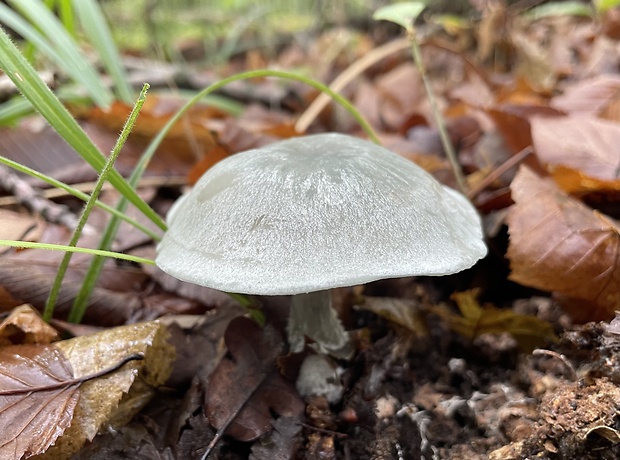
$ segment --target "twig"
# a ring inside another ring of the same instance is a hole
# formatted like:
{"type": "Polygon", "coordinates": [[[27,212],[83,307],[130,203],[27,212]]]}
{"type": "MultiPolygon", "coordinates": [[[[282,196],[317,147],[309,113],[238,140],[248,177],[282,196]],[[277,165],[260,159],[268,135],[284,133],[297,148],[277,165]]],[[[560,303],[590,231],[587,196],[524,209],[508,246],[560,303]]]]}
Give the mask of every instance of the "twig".
{"type": "Polygon", "coordinates": [[[301,422],[302,421],[297,421],[296,423],[300,426],[301,426],[307,429],[320,433],[329,435],[340,438],[347,438],[348,436],[347,434],[331,430],[329,430],[321,428],[301,422]]]}
{"type": "Polygon", "coordinates": [[[528,156],[534,152],[532,146],[528,146],[516,154],[512,156],[501,165],[491,172],[474,188],[468,192],[467,196],[471,200],[477,196],[482,191],[507,171],[521,162],[528,156]]]}
{"type": "Polygon", "coordinates": [[[78,222],[78,217],[71,212],[66,206],[55,203],[42,196],[40,192],[25,181],[7,167],[0,165],[0,188],[13,195],[14,199],[14,203],[22,205],[32,212],[42,216],[45,220],[49,222],[63,225],[72,230],[76,229],[78,222]]]}
{"type": "Polygon", "coordinates": [[[543,355],[551,357],[556,359],[563,363],[568,370],[572,381],[578,380],[578,376],[576,371],[573,366],[564,355],[551,350],[543,349],[537,349],[532,352],[533,355],[543,355]]]}
{"type": "MultiPolygon", "coordinates": [[[[187,184],[187,178],[183,176],[156,176],[152,177],[146,177],[141,180],[136,188],[155,187],[175,187],[182,186],[187,184]]],[[[66,197],[72,195],[65,190],[57,188],[38,190],[38,194],[44,198],[51,199],[66,197]]],[[[96,182],[85,182],[72,185],[72,188],[85,193],[90,193],[94,189],[96,182]]],[[[19,204],[18,199],[12,195],[5,197],[0,197],[0,207],[2,207],[19,204]]],[[[114,190],[114,188],[109,182],[103,186],[102,191],[114,190]]]]}
{"type": "MultiPolygon", "coordinates": [[[[329,86],[334,92],[339,92],[364,71],[373,65],[391,54],[408,49],[410,44],[408,39],[399,39],[374,49],[358,60],[354,62],[339,75],[329,86]]],[[[330,96],[322,93],[313,100],[313,101],[299,118],[295,124],[295,130],[301,133],[305,132],[311,124],[331,100],[330,96]]]]}

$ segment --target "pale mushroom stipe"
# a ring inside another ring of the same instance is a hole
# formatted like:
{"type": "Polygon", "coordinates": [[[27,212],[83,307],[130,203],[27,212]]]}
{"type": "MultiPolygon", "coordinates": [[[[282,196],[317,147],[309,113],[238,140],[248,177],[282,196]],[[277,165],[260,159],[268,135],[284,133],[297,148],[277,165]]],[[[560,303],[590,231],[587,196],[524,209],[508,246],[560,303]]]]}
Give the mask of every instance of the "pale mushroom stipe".
{"type": "Polygon", "coordinates": [[[320,351],[343,355],[348,346],[348,337],[331,307],[329,289],[366,283],[381,279],[420,275],[446,275],[469,268],[487,253],[480,218],[476,210],[464,196],[439,182],[414,163],[370,142],[342,134],[319,134],[289,139],[227,157],[207,171],[191,190],[176,202],[168,215],[168,230],[158,247],[157,265],[166,272],[182,280],[228,292],[264,295],[293,295],[288,330],[291,351],[303,350],[305,336],[314,340],[320,351]]]}

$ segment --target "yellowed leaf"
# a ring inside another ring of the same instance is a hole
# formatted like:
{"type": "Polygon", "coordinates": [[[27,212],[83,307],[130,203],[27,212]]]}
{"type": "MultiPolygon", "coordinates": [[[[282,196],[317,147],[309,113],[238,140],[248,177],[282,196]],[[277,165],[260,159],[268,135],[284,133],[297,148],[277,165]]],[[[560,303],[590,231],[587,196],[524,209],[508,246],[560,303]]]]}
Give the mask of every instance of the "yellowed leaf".
{"type": "Polygon", "coordinates": [[[459,308],[461,315],[456,314],[444,308],[434,306],[432,310],[445,320],[453,330],[466,337],[473,339],[484,334],[494,334],[509,333],[514,337],[522,351],[529,352],[535,348],[557,340],[556,336],[550,324],[531,315],[524,315],[516,313],[509,309],[500,309],[490,304],[480,305],[477,300],[477,289],[453,294],[453,298],[459,308]]]}
{"type": "Polygon", "coordinates": [[[423,336],[427,335],[427,330],[422,311],[418,303],[412,300],[384,297],[374,297],[366,296],[363,303],[358,306],[362,309],[373,312],[377,315],[382,317],[407,329],[417,336],[423,336]]]}
{"type": "Polygon", "coordinates": [[[99,430],[109,425],[111,419],[115,418],[123,422],[131,418],[141,406],[135,402],[146,402],[153,393],[153,387],[161,385],[170,373],[175,350],[167,341],[167,332],[165,327],[156,321],[113,328],[99,333],[62,341],[55,344],[67,357],[73,368],[75,379],[112,367],[133,354],[143,354],[144,360],[129,362],[117,371],[84,383],[81,387],[81,396],[74,413],[72,424],[51,448],[36,459],[66,459],[79,450],[87,440],[92,440],[99,430]],[[123,405],[126,400],[129,406],[123,405]]]}

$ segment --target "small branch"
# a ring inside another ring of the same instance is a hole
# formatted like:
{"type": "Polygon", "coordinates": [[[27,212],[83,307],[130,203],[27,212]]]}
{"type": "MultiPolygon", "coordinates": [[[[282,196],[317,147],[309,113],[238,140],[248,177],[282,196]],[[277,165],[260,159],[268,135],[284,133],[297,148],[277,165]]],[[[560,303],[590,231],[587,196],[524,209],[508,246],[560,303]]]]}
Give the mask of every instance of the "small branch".
{"type": "Polygon", "coordinates": [[[474,198],[483,190],[496,180],[503,174],[510,169],[523,161],[528,156],[534,152],[532,146],[528,146],[516,154],[512,156],[497,168],[489,173],[477,186],[468,192],[467,197],[471,200],[474,198]]]}
{"type": "Polygon", "coordinates": [[[543,349],[537,349],[532,352],[533,355],[542,356],[540,355],[547,356],[557,359],[559,361],[564,365],[569,372],[572,381],[578,381],[578,376],[576,371],[572,364],[569,362],[565,355],[556,352],[551,350],[543,349]]]}
{"type": "Polygon", "coordinates": [[[78,222],[78,217],[71,212],[66,206],[55,203],[43,197],[39,191],[31,186],[23,179],[6,167],[0,164],[0,188],[13,195],[15,203],[22,205],[33,213],[40,215],[48,222],[63,225],[72,230],[76,229],[78,222]]]}
{"type": "MultiPolygon", "coordinates": [[[[358,76],[371,66],[388,56],[397,52],[405,50],[410,46],[408,39],[400,39],[388,43],[372,50],[361,58],[354,62],[339,75],[329,86],[332,91],[339,92],[358,76]]],[[[325,107],[330,103],[331,99],[327,94],[321,92],[313,101],[299,118],[295,124],[295,130],[301,133],[305,132],[312,123],[325,107]]]]}

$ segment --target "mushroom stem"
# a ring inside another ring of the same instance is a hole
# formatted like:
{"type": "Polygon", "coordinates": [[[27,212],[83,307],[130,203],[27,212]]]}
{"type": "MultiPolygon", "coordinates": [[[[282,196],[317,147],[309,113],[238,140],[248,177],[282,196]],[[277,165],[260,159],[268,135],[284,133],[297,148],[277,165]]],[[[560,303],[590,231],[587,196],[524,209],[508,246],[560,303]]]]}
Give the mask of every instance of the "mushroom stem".
{"type": "Polygon", "coordinates": [[[305,342],[305,337],[312,339],[317,350],[321,353],[327,353],[340,358],[345,358],[350,356],[353,350],[349,338],[332,306],[330,290],[322,290],[303,294],[294,295],[291,301],[290,314],[287,329],[289,343],[291,351],[295,353],[303,350],[305,342]]]}

